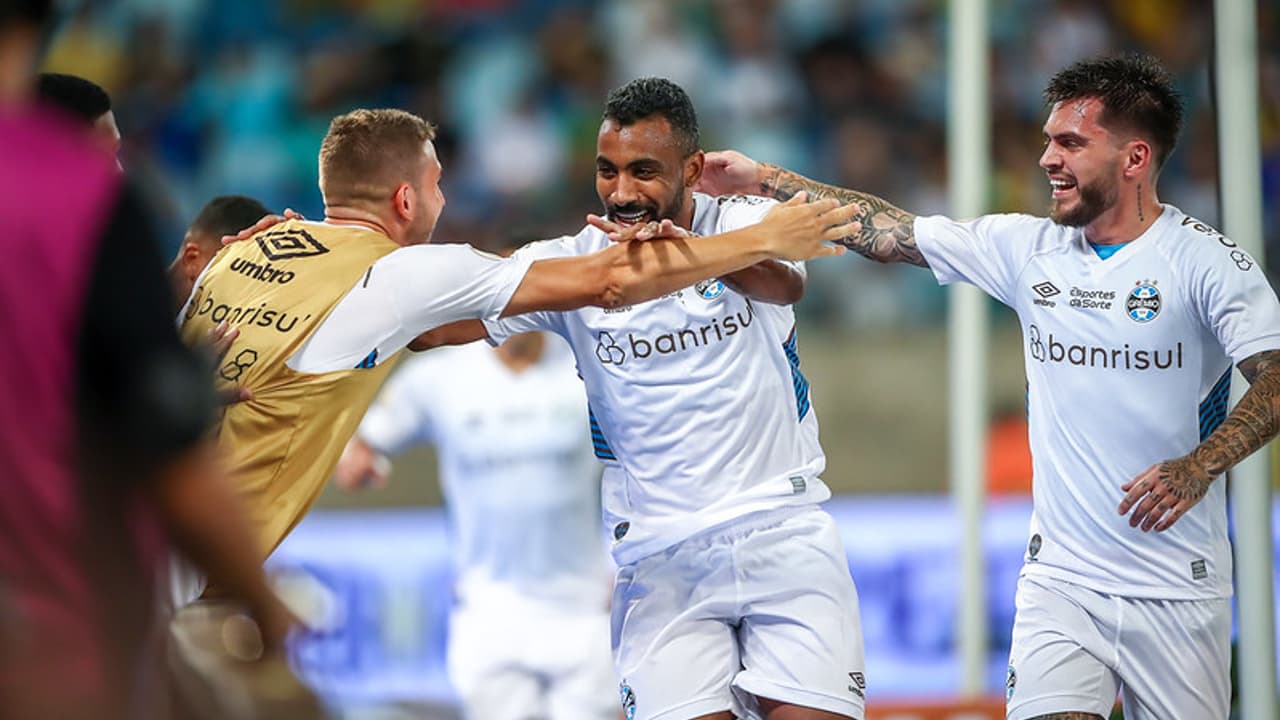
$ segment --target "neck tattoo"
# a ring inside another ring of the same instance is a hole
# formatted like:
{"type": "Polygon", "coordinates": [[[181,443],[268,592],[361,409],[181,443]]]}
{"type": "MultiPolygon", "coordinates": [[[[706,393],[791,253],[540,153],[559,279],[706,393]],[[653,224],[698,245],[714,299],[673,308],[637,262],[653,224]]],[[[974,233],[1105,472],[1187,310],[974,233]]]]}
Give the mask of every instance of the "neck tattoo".
{"type": "Polygon", "coordinates": [[[1145,221],[1143,212],[1142,203],[1142,193],[1141,195],[1142,188],[1140,184],[1137,187],[1138,212],[1140,223],[1145,221]]]}

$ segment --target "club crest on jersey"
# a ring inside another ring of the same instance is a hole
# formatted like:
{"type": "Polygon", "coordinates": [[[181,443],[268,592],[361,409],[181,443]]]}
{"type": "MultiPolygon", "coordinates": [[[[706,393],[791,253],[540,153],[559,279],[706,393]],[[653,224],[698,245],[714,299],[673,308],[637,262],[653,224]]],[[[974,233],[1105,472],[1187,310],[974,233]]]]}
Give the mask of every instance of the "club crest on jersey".
{"type": "Polygon", "coordinates": [[[721,281],[717,279],[709,279],[698,282],[694,287],[695,291],[702,297],[707,300],[712,300],[722,295],[725,289],[725,284],[721,281]]]}
{"type": "Polygon", "coordinates": [[[626,720],[634,720],[636,709],[635,705],[636,703],[635,695],[629,685],[624,681],[620,686],[620,698],[622,706],[624,710],[626,720]]]}
{"type": "Polygon", "coordinates": [[[1135,287],[1130,292],[1125,302],[1126,314],[1137,323],[1146,323],[1151,321],[1159,314],[1162,304],[1161,296],[1157,287],[1157,281],[1144,279],[1135,283],[1135,287]]]}

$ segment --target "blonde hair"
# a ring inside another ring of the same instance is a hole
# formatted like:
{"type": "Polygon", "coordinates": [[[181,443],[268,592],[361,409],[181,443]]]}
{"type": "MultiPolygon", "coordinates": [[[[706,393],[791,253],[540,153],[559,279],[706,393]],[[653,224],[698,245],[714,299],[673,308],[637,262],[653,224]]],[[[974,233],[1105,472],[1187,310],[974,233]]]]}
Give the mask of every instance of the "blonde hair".
{"type": "Polygon", "coordinates": [[[322,143],[319,154],[320,189],[327,205],[342,205],[375,203],[384,199],[401,183],[407,182],[416,186],[421,176],[424,144],[436,137],[435,127],[415,114],[395,109],[358,109],[334,118],[322,143]]]}

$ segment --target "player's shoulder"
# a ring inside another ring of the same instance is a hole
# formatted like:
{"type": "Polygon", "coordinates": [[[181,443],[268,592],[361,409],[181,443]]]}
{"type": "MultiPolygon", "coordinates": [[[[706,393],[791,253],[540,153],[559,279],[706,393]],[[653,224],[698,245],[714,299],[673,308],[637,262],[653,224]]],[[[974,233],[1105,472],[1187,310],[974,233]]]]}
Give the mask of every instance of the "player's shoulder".
{"type": "Polygon", "coordinates": [[[517,256],[535,259],[548,259],[560,257],[570,257],[594,252],[608,245],[609,240],[600,230],[588,225],[576,234],[534,241],[522,245],[514,252],[517,256]]]}
{"type": "Polygon", "coordinates": [[[1173,262],[1183,265],[1212,267],[1218,265],[1252,265],[1252,258],[1232,240],[1211,225],[1185,213],[1171,205],[1164,205],[1164,212],[1169,215],[1162,219],[1162,229],[1153,240],[1173,262]]]}
{"type": "Polygon", "coordinates": [[[694,193],[695,213],[693,224],[694,231],[704,235],[719,233],[758,223],[777,202],[769,198],[747,195],[727,195],[714,197],[698,193],[694,193]]]}

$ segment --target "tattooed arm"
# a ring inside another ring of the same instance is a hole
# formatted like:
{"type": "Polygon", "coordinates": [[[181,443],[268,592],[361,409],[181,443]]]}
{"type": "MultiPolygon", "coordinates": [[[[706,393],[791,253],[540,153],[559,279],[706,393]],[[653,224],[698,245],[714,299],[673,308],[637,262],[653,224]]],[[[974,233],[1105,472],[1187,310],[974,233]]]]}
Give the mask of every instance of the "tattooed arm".
{"type": "Polygon", "coordinates": [[[860,232],[838,241],[851,250],[871,259],[884,263],[901,262],[924,267],[928,266],[916,243],[914,232],[914,215],[904,211],[875,195],[824,184],[771,164],[759,163],[735,151],[707,152],[703,175],[697,189],[715,195],[738,193],[760,195],[784,201],[801,191],[806,191],[810,200],[822,198],[836,198],[843,204],[856,203],[862,209],[853,217],[862,224],[860,232]]]}
{"type": "Polygon", "coordinates": [[[1249,389],[1219,427],[1203,442],[1185,456],[1155,465],[1122,487],[1127,493],[1118,509],[1124,515],[1137,503],[1137,507],[1130,519],[1130,526],[1142,525],[1142,530],[1165,530],[1203,498],[1214,479],[1237,464],[1280,434],[1280,349],[1255,353],[1238,365],[1240,371],[1250,383],[1249,389]]]}

